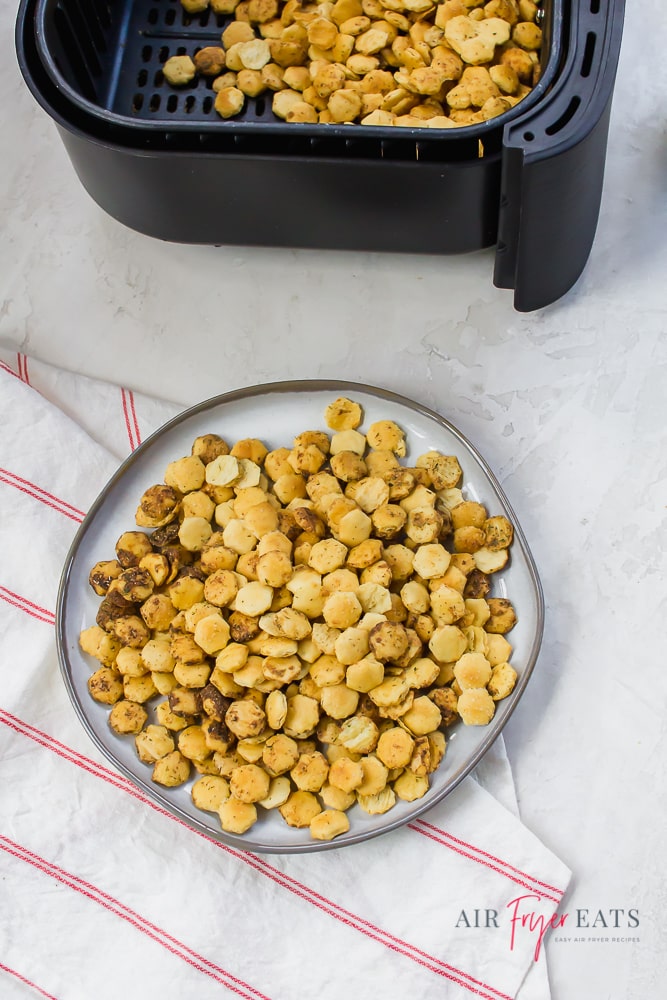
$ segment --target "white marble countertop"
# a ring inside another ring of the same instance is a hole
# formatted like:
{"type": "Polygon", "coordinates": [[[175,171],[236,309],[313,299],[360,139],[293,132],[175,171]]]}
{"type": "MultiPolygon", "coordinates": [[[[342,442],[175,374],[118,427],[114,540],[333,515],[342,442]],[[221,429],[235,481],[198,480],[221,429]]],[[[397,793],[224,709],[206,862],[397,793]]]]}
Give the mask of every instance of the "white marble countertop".
{"type": "Polygon", "coordinates": [[[82,190],[52,123],[35,103],[22,82],[12,54],[15,4],[4,0],[0,8],[3,153],[0,159],[0,345],[65,368],[186,404],[234,387],[282,379],[352,377],[416,398],[450,418],[477,446],[499,477],[528,536],[542,579],[548,609],[544,645],[532,682],[505,732],[524,822],[575,872],[566,907],[571,912],[568,942],[553,934],[547,948],[554,1000],[654,1000],[667,971],[661,930],[667,889],[661,862],[665,829],[665,669],[662,628],[666,605],[664,543],[667,401],[667,64],[659,42],[667,32],[667,8],[656,0],[629,5],[613,110],[601,217],[591,260],[576,287],[557,304],[527,316],[513,311],[510,293],[492,286],[493,252],[450,258],[167,245],[132,232],[105,215],[82,190]],[[575,926],[576,911],[588,911],[588,928],[575,926]],[[638,911],[638,926],[626,926],[629,910],[638,911]]]}

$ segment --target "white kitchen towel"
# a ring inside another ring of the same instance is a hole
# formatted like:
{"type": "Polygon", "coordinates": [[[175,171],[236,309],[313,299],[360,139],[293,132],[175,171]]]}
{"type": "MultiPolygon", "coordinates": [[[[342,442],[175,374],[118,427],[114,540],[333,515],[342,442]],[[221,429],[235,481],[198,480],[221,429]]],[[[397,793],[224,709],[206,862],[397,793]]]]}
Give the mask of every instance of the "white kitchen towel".
{"type": "Polygon", "coordinates": [[[449,1000],[471,996],[491,1000],[549,1000],[541,933],[558,909],[571,873],[519,820],[501,739],[483,768],[427,814],[399,830],[352,848],[298,856],[260,856],[225,846],[183,825],[111,768],[89,740],[67,698],[58,668],[53,629],[57,586],[68,548],[85,512],[121,460],[157,426],[183,408],[41,364],[33,359],[4,353],[0,355],[0,991],[3,998],[51,997],[57,1000],[113,1000],[151,995],[188,1000],[238,996],[253,1000],[295,1000],[306,995],[332,1000],[344,992],[358,998],[449,1000]]]}

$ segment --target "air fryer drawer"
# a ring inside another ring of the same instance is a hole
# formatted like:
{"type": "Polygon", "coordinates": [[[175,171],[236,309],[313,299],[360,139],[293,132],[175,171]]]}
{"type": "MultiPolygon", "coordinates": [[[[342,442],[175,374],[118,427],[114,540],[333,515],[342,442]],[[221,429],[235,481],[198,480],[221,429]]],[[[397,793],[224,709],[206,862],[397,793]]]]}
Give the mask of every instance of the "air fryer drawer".
{"type": "Polygon", "coordinates": [[[210,13],[187,16],[177,0],[22,0],[17,23],[17,49],[23,74],[35,97],[53,118],[80,179],[96,202],[119,221],[148,235],[176,242],[261,245],[446,254],[473,251],[496,244],[495,284],[515,288],[515,306],[523,311],[549,304],[569,289],[586,265],[597,223],[606,149],[608,116],[621,37],[623,3],[612,0],[544,0],[542,77],[530,96],[497,119],[456,129],[421,129],[350,125],[290,125],[274,118],[267,99],[249,100],[241,119],[221,120],[212,109],[211,83],[201,76],[185,89],[169,88],[160,69],[167,57],[216,43],[227,19],[210,13]]]}

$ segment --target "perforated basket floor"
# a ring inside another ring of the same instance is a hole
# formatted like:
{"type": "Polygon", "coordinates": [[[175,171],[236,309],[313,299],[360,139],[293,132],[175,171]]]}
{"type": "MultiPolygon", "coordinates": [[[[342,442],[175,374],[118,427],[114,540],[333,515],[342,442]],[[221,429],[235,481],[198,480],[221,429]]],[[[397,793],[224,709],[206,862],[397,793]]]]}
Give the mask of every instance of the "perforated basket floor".
{"type": "MultiPolygon", "coordinates": [[[[166,83],[162,70],[164,62],[173,55],[193,55],[202,47],[220,44],[221,33],[232,18],[213,13],[210,9],[195,15],[189,15],[177,0],[150,0],[138,3],[130,0],[115,3],[102,0],[57,0],[45,8],[45,36],[46,46],[60,75],[75,85],[85,99],[114,114],[133,120],[194,123],[211,120],[214,97],[211,80],[201,76],[177,90],[166,83]]],[[[262,96],[247,103],[242,120],[276,122],[269,105],[262,96]]]]}

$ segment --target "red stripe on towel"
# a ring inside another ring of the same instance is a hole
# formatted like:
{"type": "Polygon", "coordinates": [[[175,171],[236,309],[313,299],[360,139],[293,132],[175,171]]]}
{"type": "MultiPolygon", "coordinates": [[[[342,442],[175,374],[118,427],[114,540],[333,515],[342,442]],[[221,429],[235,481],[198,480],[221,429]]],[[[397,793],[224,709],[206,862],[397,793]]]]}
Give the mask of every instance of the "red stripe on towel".
{"type": "Polygon", "coordinates": [[[136,410],[134,393],[129,390],[129,401],[130,413],[134,429],[135,438],[137,446],[141,443],[141,437],[136,410]]]}
{"type": "Polygon", "coordinates": [[[139,430],[134,398],[132,391],[121,387],[121,396],[123,412],[127,432],[131,450],[134,451],[141,442],[141,438],[139,430]]]}
{"type": "Polygon", "coordinates": [[[209,976],[246,1000],[270,1000],[264,994],[195,951],[169,933],[104,891],[4,836],[0,834],[0,848],[15,857],[102,906],[108,911],[121,918],[197,970],[209,976]]]}
{"type": "Polygon", "coordinates": [[[13,976],[21,982],[37,992],[48,1000],[58,1000],[53,995],[45,991],[17,971],[0,962],[0,969],[13,976]]]}
{"type": "Polygon", "coordinates": [[[18,373],[5,363],[0,361],[0,368],[7,373],[11,375],[20,380],[18,373]]]}
{"type": "MultiPolygon", "coordinates": [[[[449,843],[444,839],[433,833],[423,830],[412,824],[408,824],[409,828],[416,832],[421,834],[462,856],[489,869],[521,886],[537,893],[537,891],[532,884],[521,879],[497,865],[491,863],[475,855],[474,850],[466,850],[462,847],[458,847],[449,843]]],[[[558,903],[561,898],[540,892],[540,896],[558,903]]]]}
{"type": "Polygon", "coordinates": [[[556,897],[541,891],[545,889],[556,894],[559,901],[564,894],[564,890],[544,882],[487,852],[463,841],[444,830],[419,818],[414,824],[410,824],[412,828],[422,827],[440,835],[450,841],[465,848],[469,848],[483,858],[502,866],[510,872],[529,880],[533,886],[541,888],[535,890],[538,894],[555,901],[556,897]]]}
{"type": "Polygon", "coordinates": [[[28,371],[28,362],[27,357],[24,353],[17,352],[17,366],[19,378],[30,387],[30,381],[28,371]]]}
{"type": "Polygon", "coordinates": [[[67,517],[80,523],[86,515],[82,511],[65,501],[28,480],[13,473],[8,470],[0,468],[0,481],[20,491],[57,511],[67,517]]]}
{"type": "Polygon", "coordinates": [[[55,625],[55,617],[53,613],[0,585],[0,599],[39,620],[50,625],[55,625]]]}

